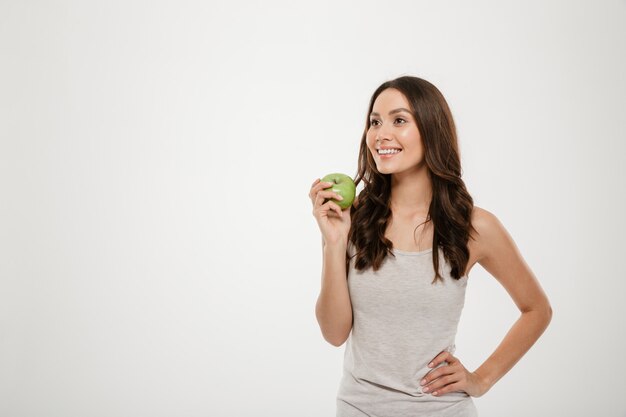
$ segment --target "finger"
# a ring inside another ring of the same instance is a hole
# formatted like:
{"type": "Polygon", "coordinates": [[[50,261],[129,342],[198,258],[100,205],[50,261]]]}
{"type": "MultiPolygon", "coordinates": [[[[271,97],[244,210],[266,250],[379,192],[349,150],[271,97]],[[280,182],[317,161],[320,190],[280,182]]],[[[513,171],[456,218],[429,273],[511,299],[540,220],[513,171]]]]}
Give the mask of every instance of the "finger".
{"type": "Polygon", "coordinates": [[[437,355],[428,365],[428,367],[434,368],[435,367],[440,363],[444,361],[450,362],[450,360],[447,360],[452,358],[452,354],[447,351],[443,351],[437,355]]]}
{"type": "Polygon", "coordinates": [[[329,212],[331,210],[335,212],[336,212],[339,217],[342,217],[343,213],[341,209],[337,204],[332,201],[329,200],[323,205],[326,206],[329,208],[329,212]]]}
{"type": "Polygon", "coordinates": [[[325,190],[327,191],[319,191],[318,193],[327,198],[333,198],[337,200],[343,200],[343,198],[340,194],[330,190],[325,190]]]}
{"type": "Polygon", "coordinates": [[[321,179],[317,178],[318,179],[315,179],[311,185],[311,189],[312,189],[317,186],[324,183],[321,182],[321,179]]]}
{"type": "Polygon", "coordinates": [[[310,188],[309,197],[312,201],[314,197],[313,196],[315,195],[313,191],[315,186],[321,181],[319,178],[312,183],[310,188]]]}
{"type": "Polygon", "coordinates": [[[317,182],[319,183],[313,185],[310,192],[309,197],[313,200],[316,195],[321,191],[333,185],[335,183],[329,182],[317,182]]]}
{"type": "Polygon", "coordinates": [[[315,197],[314,204],[314,209],[318,209],[325,203],[326,199],[324,195],[319,192],[318,192],[315,197]]]}
{"type": "Polygon", "coordinates": [[[425,386],[422,387],[422,391],[434,393],[435,392],[446,386],[446,385],[456,381],[451,377],[453,376],[443,376],[433,381],[429,384],[425,386]]]}
{"type": "Polygon", "coordinates": [[[327,188],[335,184],[333,183],[335,182],[322,182],[322,181],[318,179],[319,180],[314,181],[311,187],[313,189],[318,190],[327,188]]]}
{"type": "Polygon", "coordinates": [[[319,189],[325,189],[334,185],[335,183],[331,181],[332,182],[321,182],[316,185],[319,189]]]}
{"type": "Polygon", "coordinates": [[[320,213],[320,215],[328,216],[328,211],[332,211],[336,212],[336,209],[331,205],[336,204],[331,200],[327,199],[322,195],[318,193],[318,194],[315,200],[313,212],[315,213],[316,211],[320,213]]]}
{"type": "Polygon", "coordinates": [[[462,388],[460,382],[456,382],[446,385],[445,387],[439,388],[432,392],[432,395],[436,396],[440,396],[450,392],[453,392],[462,390],[462,388]]]}
{"type": "Polygon", "coordinates": [[[314,206],[318,205],[320,206],[328,200],[333,199],[333,198],[337,200],[342,200],[343,198],[341,195],[332,191],[318,191],[316,199],[314,203],[314,206]]]}
{"type": "Polygon", "coordinates": [[[314,206],[319,207],[324,203],[326,198],[325,197],[323,193],[319,191],[315,194],[314,206]]]}
{"type": "Polygon", "coordinates": [[[424,386],[429,384],[441,377],[450,374],[454,373],[454,369],[448,366],[442,366],[430,372],[421,379],[420,384],[424,386]]]}
{"type": "Polygon", "coordinates": [[[316,192],[334,185],[334,183],[332,182],[322,182],[322,181],[318,179],[312,184],[311,189],[311,193],[314,195],[316,192]]]}

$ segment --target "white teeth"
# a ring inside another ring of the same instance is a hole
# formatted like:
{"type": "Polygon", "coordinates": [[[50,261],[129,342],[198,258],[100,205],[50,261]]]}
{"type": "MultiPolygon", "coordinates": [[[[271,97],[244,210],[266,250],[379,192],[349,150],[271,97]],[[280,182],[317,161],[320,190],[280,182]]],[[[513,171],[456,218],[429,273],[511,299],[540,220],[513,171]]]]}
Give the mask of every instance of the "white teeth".
{"type": "Polygon", "coordinates": [[[383,150],[382,149],[377,152],[380,154],[385,154],[398,153],[402,150],[394,149],[383,150]]]}

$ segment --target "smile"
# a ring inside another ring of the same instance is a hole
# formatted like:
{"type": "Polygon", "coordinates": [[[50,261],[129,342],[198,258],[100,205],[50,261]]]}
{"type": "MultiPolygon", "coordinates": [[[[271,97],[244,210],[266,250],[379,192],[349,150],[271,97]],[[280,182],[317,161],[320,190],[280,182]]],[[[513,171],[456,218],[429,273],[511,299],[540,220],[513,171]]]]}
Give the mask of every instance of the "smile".
{"type": "Polygon", "coordinates": [[[384,150],[381,154],[381,150],[378,151],[378,154],[381,159],[388,159],[393,157],[401,152],[401,150],[395,149],[391,150],[384,150]]]}

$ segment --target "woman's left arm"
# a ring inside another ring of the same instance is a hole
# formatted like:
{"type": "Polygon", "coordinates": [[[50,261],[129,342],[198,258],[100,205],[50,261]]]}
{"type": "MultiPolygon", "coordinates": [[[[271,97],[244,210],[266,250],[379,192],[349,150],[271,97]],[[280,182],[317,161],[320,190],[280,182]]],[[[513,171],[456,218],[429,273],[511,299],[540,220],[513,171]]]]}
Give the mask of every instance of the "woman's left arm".
{"type": "Polygon", "coordinates": [[[478,248],[477,262],[499,281],[510,295],[521,312],[521,316],[517,320],[496,349],[482,365],[473,372],[468,371],[461,362],[451,352],[445,351],[438,354],[428,366],[434,368],[445,360],[449,365],[437,368],[427,374],[422,380],[423,390],[437,396],[456,391],[463,391],[471,396],[480,397],[485,393],[520,360],[546,329],[552,319],[552,309],[546,295],[529,267],[524,260],[512,238],[494,214],[475,206],[475,212],[472,216],[472,223],[478,234],[474,247],[478,248]]]}
{"type": "Polygon", "coordinates": [[[484,394],[514,366],[539,338],[548,326],[552,317],[552,309],[549,301],[538,281],[520,253],[513,239],[496,216],[481,208],[480,213],[476,217],[475,227],[479,234],[479,256],[478,263],[500,282],[516,304],[521,314],[496,349],[481,366],[474,371],[483,384],[484,394]]]}

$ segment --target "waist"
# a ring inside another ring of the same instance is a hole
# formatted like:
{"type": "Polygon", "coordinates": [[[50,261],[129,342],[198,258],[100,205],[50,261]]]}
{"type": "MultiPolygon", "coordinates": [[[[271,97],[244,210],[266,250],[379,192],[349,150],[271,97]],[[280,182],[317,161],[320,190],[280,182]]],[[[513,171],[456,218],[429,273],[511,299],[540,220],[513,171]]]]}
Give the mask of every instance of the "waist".
{"type": "Polygon", "coordinates": [[[344,369],[337,393],[337,399],[365,410],[369,408],[383,410],[390,414],[394,407],[406,411],[412,410],[416,411],[421,410],[434,411],[448,409],[453,403],[461,403],[470,408],[474,408],[473,398],[463,391],[451,392],[438,396],[423,392],[419,389],[412,389],[393,382],[386,384],[384,380],[375,381],[354,375],[351,371],[344,369]]]}
{"type": "Polygon", "coordinates": [[[371,391],[384,390],[397,391],[413,397],[427,397],[438,398],[428,393],[422,393],[421,379],[434,370],[441,366],[447,366],[447,362],[442,362],[435,368],[429,368],[428,363],[444,350],[454,353],[456,347],[454,341],[454,335],[441,340],[431,340],[426,336],[417,343],[408,337],[403,340],[372,340],[362,341],[358,332],[351,334],[345,346],[343,372],[344,370],[344,383],[366,387],[371,391]]]}

